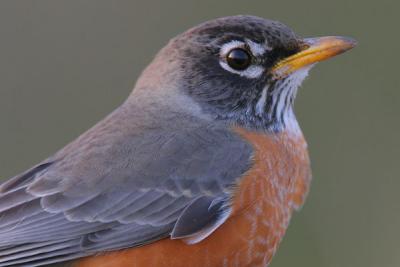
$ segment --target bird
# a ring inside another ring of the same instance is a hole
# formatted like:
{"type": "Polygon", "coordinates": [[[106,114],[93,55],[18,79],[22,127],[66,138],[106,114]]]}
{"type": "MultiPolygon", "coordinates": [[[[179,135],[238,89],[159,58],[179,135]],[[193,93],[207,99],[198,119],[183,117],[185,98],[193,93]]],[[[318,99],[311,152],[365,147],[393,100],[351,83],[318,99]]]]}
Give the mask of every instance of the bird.
{"type": "Polygon", "coordinates": [[[56,153],[24,172],[0,184],[0,266],[40,266],[64,262],[74,267],[167,267],[268,266],[289,224],[292,213],[302,206],[308,193],[311,179],[310,161],[306,142],[294,113],[294,100],[299,87],[315,64],[351,49],[357,44],[351,37],[332,36],[309,38],[299,37],[287,26],[279,22],[249,15],[237,15],[210,20],[192,28],[170,40],[140,75],[131,93],[123,103],[101,121],[56,153]]]}

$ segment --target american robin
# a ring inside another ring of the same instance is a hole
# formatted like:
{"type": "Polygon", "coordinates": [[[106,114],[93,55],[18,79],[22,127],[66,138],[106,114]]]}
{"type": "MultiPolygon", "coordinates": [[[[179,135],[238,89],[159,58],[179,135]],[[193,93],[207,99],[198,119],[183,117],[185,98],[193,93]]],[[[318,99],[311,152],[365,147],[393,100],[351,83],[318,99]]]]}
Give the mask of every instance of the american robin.
{"type": "Polygon", "coordinates": [[[297,89],[314,63],[324,60],[354,47],[356,41],[342,37],[329,37],[302,39],[286,26],[278,22],[251,16],[232,16],[209,21],[191,29],[171,40],[157,55],[140,77],[132,93],[122,105],[92,128],[55,154],[27,171],[6,181],[0,188],[0,266],[36,266],[72,260],[73,265],[79,267],[210,266],[268,266],[288,225],[292,212],[302,205],[310,183],[310,170],[307,146],[293,112],[293,104],[297,89]]]}

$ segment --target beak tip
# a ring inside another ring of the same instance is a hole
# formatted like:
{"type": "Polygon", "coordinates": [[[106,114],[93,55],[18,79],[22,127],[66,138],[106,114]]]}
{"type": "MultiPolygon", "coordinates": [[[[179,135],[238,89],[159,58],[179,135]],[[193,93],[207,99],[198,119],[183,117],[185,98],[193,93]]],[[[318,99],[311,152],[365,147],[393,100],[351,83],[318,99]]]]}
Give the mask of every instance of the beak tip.
{"type": "Polygon", "coordinates": [[[348,49],[350,49],[356,47],[358,44],[357,40],[354,40],[356,39],[350,37],[346,37],[340,36],[341,37],[337,37],[337,38],[342,40],[344,44],[345,43],[347,45],[348,49]]]}

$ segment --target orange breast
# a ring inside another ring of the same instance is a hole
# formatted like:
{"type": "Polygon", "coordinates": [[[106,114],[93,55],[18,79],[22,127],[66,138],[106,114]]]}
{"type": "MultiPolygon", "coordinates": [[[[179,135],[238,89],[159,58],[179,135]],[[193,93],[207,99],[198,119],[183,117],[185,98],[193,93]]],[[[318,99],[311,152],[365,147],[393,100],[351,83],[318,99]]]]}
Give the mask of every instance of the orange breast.
{"type": "Polygon", "coordinates": [[[233,211],[229,219],[210,236],[198,244],[188,245],[180,240],[164,239],[154,243],[140,247],[85,258],[78,261],[74,266],[81,267],[168,267],[205,267],[235,266],[242,267],[249,267],[266,266],[270,261],[288,225],[292,211],[300,206],[303,202],[309,185],[310,177],[309,161],[305,142],[302,136],[291,136],[285,133],[270,135],[252,132],[239,128],[234,130],[253,145],[255,150],[253,167],[242,177],[235,190],[232,203],[233,211]]]}

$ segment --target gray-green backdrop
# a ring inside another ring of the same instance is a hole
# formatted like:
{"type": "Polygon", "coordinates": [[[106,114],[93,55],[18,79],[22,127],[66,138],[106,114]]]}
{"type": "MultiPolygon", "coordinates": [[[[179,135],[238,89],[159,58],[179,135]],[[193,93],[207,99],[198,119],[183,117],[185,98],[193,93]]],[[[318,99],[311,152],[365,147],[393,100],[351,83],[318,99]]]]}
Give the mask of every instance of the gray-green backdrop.
{"type": "Polygon", "coordinates": [[[146,66],[156,51],[166,43],[169,38],[197,23],[220,16],[239,14],[251,14],[283,21],[302,36],[349,35],[359,40],[359,46],[350,52],[316,67],[300,91],[296,107],[299,120],[309,143],[314,177],[311,193],[302,212],[295,216],[271,267],[395,267],[400,266],[400,219],[399,100],[400,94],[399,53],[400,1],[368,0],[237,1],[193,0],[179,1],[21,0],[0,0],[0,178],[5,179],[40,161],[77,136],[121,103],[130,91],[142,68],[146,66]]]}

